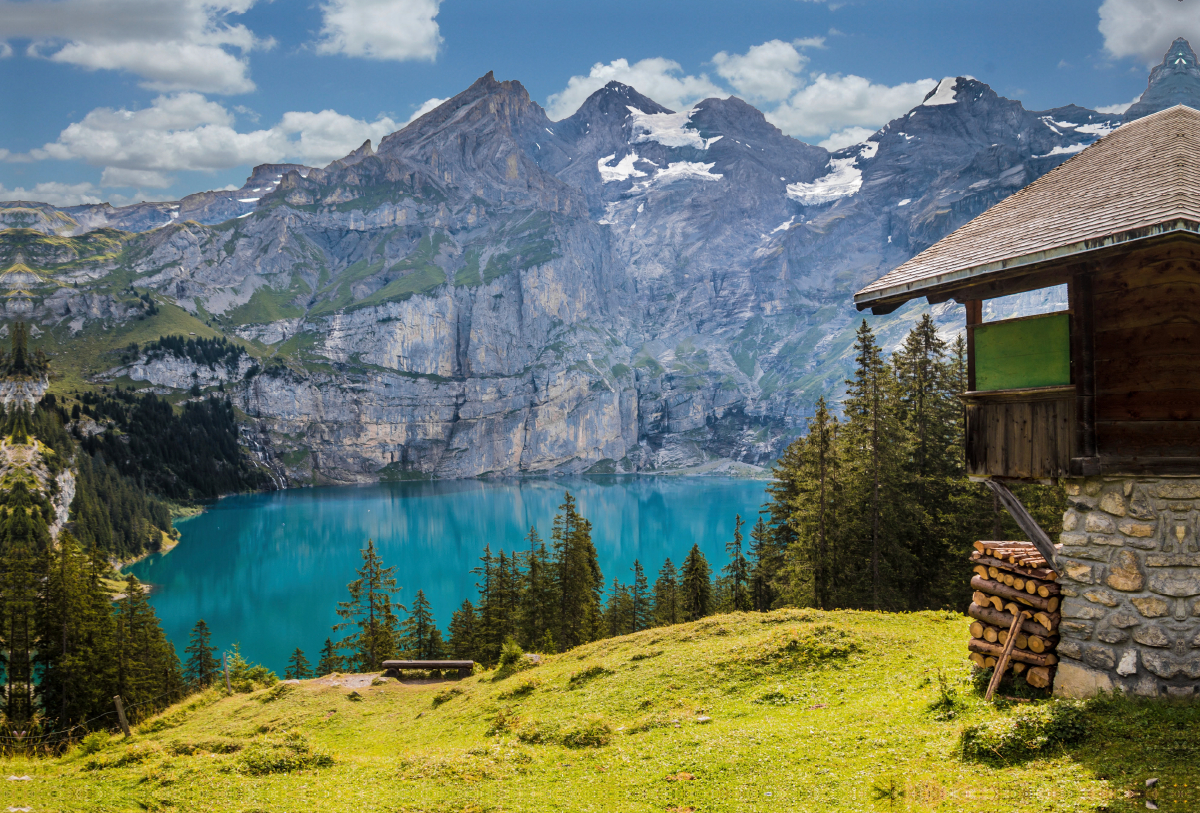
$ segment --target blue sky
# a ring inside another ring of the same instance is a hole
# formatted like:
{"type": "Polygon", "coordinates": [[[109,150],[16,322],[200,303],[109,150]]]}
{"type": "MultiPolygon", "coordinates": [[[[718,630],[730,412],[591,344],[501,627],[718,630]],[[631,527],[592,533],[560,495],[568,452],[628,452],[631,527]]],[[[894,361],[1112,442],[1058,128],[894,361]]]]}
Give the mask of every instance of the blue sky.
{"type": "Polygon", "coordinates": [[[610,79],[622,80],[669,107],[680,109],[708,96],[739,95],[759,107],[787,133],[835,148],[858,140],[912,106],[944,75],[972,75],[1034,110],[1074,103],[1092,108],[1125,106],[1144,89],[1147,73],[1176,35],[1200,44],[1200,11],[1195,0],[1009,0],[1003,3],[966,0],[746,0],[742,3],[683,0],[209,0],[0,0],[0,199],[34,199],[60,204],[174,199],[192,192],[240,184],[254,164],[287,160],[320,165],[398,128],[427,103],[452,96],[491,69],[499,79],[518,79],[555,119],[570,114],[589,93],[610,79]]]}

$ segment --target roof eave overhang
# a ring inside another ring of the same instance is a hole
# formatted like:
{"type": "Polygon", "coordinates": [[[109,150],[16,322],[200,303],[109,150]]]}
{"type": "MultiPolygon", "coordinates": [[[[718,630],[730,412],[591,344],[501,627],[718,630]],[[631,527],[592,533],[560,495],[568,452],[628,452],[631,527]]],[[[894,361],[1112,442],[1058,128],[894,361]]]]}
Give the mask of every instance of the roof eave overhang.
{"type": "Polygon", "coordinates": [[[859,311],[869,308],[876,314],[890,313],[909,301],[920,296],[940,295],[941,302],[950,297],[945,295],[958,289],[970,287],[985,277],[1006,272],[1003,276],[1014,276],[1043,269],[1049,264],[1090,253],[1174,234],[1200,236],[1200,221],[1181,217],[1117,232],[1106,235],[944,273],[885,288],[860,292],[854,295],[854,303],[859,311]]]}

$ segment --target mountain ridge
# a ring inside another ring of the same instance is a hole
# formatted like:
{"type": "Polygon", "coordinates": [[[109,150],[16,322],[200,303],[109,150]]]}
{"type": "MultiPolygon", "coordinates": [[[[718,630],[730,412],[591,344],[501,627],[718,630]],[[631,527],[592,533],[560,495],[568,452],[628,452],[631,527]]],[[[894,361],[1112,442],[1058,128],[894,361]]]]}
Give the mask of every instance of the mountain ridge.
{"type": "MultiPolygon", "coordinates": [[[[219,381],[244,414],[255,445],[290,482],[353,482],[377,478],[592,471],[652,471],[769,462],[799,430],[818,396],[837,398],[850,363],[856,315],[849,295],[1120,125],[1124,117],[1070,105],[1032,112],[971,77],[944,78],[916,107],[857,144],[832,152],[788,137],[740,98],[708,99],[676,112],[617,82],[597,90],[571,117],[553,123],[520,83],[488,75],[406,127],[321,168],[274,164],[256,168],[242,188],[120,210],[21,204],[0,207],[0,272],[20,253],[48,285],[6,305],[6,315],[32,319],[68,355],[90,331],[107,330],[113,340],[154,330],[134,296],[152,295],[195,325],[245,342],[263,373],[219,381]]],[[[116,380],[165,389],[200,373],[185,362],[131,365],[94,352],[80,360],[80,374],[95,383],[116,380]]],[[[1200,106],[1200,75],[1178,41],[1148,80],[1145,105],[1173,103],[1182,94],[1200,106]]],[[[885,347],[895,347],[920,309],[913,305],[875,323],[885,347]]],[[[958,330],[952,304],[933,310],[944,331],[958,330]]]]}

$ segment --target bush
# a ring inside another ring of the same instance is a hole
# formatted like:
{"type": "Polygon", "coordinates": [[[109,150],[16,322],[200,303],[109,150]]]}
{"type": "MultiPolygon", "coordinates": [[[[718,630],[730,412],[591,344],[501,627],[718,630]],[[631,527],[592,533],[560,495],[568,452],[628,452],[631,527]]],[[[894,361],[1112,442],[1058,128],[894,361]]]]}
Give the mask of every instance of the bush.
{"type": "Polygon", "coordinates": [[[512,666],[524,659],[524,652],[517,642],[510,636],[505,639],[499,657],[499,667],[512,666]]]}
{"type": "Polygon", "coordinates": [[[303,736],[297,732],[293,732],[283,737],[257,740],[243,750],[235,768],[240,773],[253,776],[259,776],[276,773],[285,773],[312,768],[328,767],[333,764],[333,760],[329,755],[313,750],[303,736]]]}
{"type": "Polygon", "coordinates": [[[576,673],[569,678],[568,683],[569,688],[574,689],[594,679],[604,676],[614,674],[611,670],[599,665],[595,665],[576,673]]]}
{"type": "Polygon", "coordinates": [[[280,681],[274,672],[261,665],[250,665],[240,654],[239,644],[234,644],[231,652],[228,656],[228,663],[230,683],[234,693],[250,693],[260,689],[273,687],[280,681]]]}
{"type": "Polygon", "coordinates": [[[589,716],[563,733],[561,740],[564,746],[574,748],[602,747],[610,742],[612,735],[611,727],[601,718],[594,716],[589,716]]]}
{"type": "Polygon", "coordinates": [[[110,740],[111,736],[108,732],[102,731],[97,731],[89,734],[83,738],[79,744],[79,748],[82,755],[89,756],[98,752],[104,748],[110,740]]]}
{"type": "Polygon", "coordinates": [[[1069,701],[1053,701],[1046,704],[1022,706],[1012,715],[965,728],[961,735],[961,745],[964,758],[982,761],[993,760],[1011,761],[1016,759],[1027,758],[1046,751],[1055,746],[1074,742],[1086,736],[1088,729],[1084,705],[1069,701]]]}

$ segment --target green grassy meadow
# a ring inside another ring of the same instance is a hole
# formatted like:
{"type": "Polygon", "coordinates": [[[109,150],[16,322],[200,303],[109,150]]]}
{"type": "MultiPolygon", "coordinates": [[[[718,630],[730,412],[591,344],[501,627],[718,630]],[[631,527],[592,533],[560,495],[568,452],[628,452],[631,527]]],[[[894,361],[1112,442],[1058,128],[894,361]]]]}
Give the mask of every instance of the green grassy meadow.
{"type": "Polygon", "coordinates": [[[31,779],[5,782],[0,806],[46,811],[630,811],[1145,811],[1147,797],[1167,812],[1200,810],[1200,704],[1177,705],[1108,698],[1081,704],[1043,700],[984,705],[964,657],[968,624],[952,613],[893,614],[782,610],[771,613],[724,615],[592,643],[516,672],[492,669],[460,681],[405,683],[335,676],[229,696],[213,688],[137,725],[131,740],[94,738],[57,759],[9,758],[0,773],[31,779]],[[1145,791],[1148,777],[1159,778],[1156,789],[1145,791]]]}

